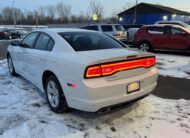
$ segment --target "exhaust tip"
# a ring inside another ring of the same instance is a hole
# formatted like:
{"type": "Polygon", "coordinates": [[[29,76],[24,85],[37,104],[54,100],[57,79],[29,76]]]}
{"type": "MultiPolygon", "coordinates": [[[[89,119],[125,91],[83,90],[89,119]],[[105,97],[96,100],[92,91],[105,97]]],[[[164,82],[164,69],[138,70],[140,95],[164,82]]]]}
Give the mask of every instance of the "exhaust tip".
{"type": "Polygon", "coordinates": [[[100,115],[105,114],[111,111],[111,108],[103,108],[105,109],[101,109],[98,113],[100,115]]]}

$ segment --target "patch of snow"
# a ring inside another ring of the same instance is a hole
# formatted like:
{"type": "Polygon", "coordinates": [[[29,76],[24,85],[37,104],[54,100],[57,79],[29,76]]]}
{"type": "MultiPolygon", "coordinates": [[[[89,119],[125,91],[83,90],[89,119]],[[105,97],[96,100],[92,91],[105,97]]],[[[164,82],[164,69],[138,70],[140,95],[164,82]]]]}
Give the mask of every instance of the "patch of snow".
{"type": "Polygon", "coordinates": [[[156,54],[157,62],[157,66],[161,75],[166,76],[176,77],[181,78],[185,78],[190,79],[190,57],[188,56],[184,56],[168,54],[156,54]]]}
{"type": "MultiPolygon", "coordinates": [[[[190,138],[190,101],[182,100],[165,100],[152,95],[138,102],[132,104],[113,112],[104,115],[100,115],[73,110],[69,113],[61,114],[54,114],[49,108],[43,93],[38,90],[37,88],[21,77],[11,77],[8,72],[6,60],[2,60],[0,63],[0,138],[30,138],[34,137],[45,138],[91,138],[103,138],[107,137],[124,138],[128,137],[131,138],[178,138],[180,137],[185,138],[190,138]]],[[[160,55],[159,59],[163,58],[164,63],[171,59],[164,58],[160,55]]],[[[173,65],[166,64],[166,68],[172,68],[173,65]]]]}

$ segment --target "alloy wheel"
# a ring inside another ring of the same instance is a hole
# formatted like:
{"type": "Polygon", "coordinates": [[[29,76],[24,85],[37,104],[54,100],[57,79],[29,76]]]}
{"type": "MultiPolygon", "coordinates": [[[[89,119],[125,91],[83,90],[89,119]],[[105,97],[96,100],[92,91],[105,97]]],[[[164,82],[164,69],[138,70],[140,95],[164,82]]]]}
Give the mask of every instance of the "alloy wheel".
{"type": "Polygon", "coordinates": [[[143,51],[148,52],[150,49],[149,44],[145,43],[142,43],[139,48],[142,52],[143,51]]]}
{"type": "Polygon", "coordinates": [[[12,64],[12,60],[9,56],[8,61],[8,66],[10,74],[13,74],[14,70],[13,63],[12,64]]]}
{"type": "Polygon", "coordinates": [[[48,82],[47,87],[47,95],[50,105],[55,108],[58,106],[59,102],[59,91],[56,83],[52,80],[48,82]]]}

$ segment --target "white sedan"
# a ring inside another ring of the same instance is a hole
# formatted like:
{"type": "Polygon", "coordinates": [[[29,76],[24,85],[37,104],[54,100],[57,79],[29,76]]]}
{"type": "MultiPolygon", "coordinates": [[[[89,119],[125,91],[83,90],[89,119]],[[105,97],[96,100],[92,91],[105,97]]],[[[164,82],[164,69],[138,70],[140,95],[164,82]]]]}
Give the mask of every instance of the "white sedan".
{"type": "Polygon", "coordinates": [[[44,29],[42,30],[34,31],[28,34],[21,42],[17,41],[13,41],[9,47],[7,52],[8,66],[11,75],[21,75],[35,85],[42,91],[46,93],[48,103],[52,111],[59,113],[65,112],[69,108],[73,108],[89,112],[108,111],[115,105],[139,99],[147,95],[154,90],[157,84],[158,72],[155,66],[155,56],[152,54],[127,49],[124,44],[108,36],[98,32],[76,29],[44,29]]]}

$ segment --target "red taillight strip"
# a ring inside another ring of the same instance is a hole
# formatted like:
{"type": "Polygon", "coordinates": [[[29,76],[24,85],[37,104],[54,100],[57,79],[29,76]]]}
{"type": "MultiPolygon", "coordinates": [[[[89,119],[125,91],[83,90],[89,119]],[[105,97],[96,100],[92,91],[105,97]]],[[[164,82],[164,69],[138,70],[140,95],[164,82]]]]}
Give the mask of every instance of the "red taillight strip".
{"type": "Polygon", "coordinates": [[[128,70],[136,68],[140,68],[142,67],[147,68],[151,67],[155,65],[155,57],[150,57],[148,58],[138,59],[127,61],[123,61],[115,63],[111,63],[99,65],[88,67],[85,75],[85,78],[92,78],[106,76],[112,75],[117,72],[121,71],[128,70]]]}
{"type": "Polygon", "coordinates": [[[101,67],[99,66],[95,66],[93,67],[89,67],[87,70],[86,74],[86,78],[99,77],[102,75],[101,71],[101,67]]]}

